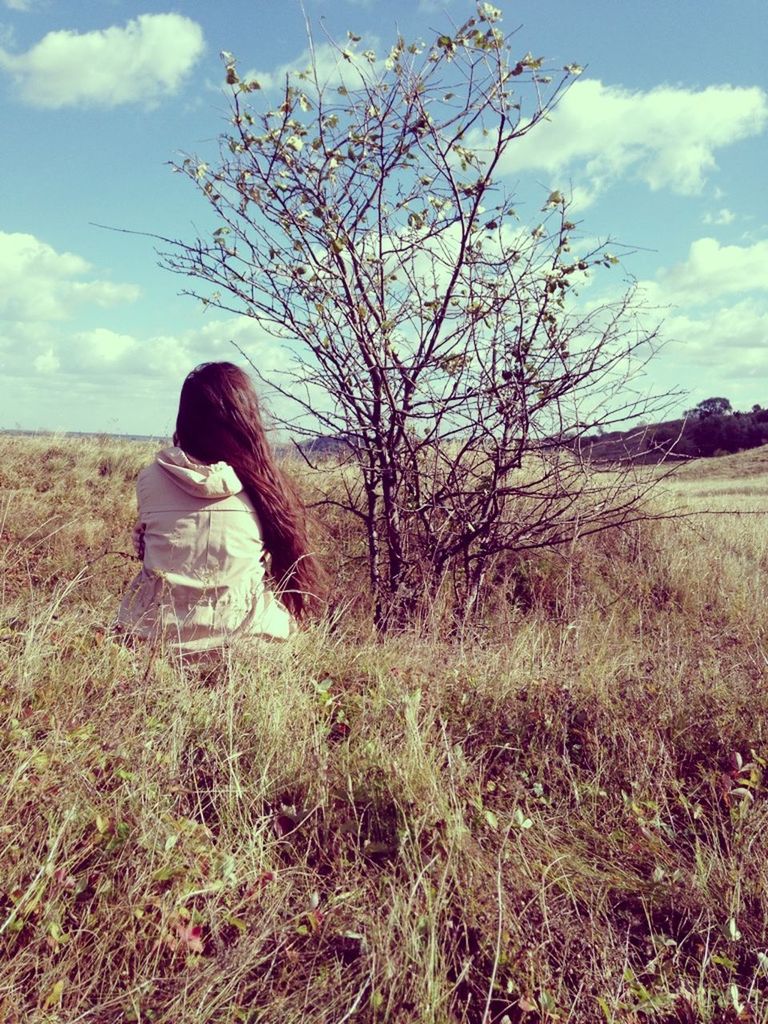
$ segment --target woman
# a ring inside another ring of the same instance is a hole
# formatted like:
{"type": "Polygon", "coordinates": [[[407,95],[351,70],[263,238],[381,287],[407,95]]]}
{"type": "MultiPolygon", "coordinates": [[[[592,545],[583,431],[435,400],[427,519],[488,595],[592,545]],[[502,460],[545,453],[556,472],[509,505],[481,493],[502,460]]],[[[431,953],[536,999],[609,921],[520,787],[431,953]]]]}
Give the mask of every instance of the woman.
{"type": "Polygon", "coordinates": [[[297,491],[276,464],[266,438],[253,385],[246,373],[230,362],[204,363],[189,374],[182,388],[173,447],[164,449],[139,475],[137,483],[139,519],[133,536],[144,565],[125,593],[118,615],[118,625],[125,631],[142,638],[164,637],[167,645],[182,653],[211,650],[223,646],[231,637],[255,635],[284,639],[321,603],[321,569],[309,549],[305,509],[297,491]]]}

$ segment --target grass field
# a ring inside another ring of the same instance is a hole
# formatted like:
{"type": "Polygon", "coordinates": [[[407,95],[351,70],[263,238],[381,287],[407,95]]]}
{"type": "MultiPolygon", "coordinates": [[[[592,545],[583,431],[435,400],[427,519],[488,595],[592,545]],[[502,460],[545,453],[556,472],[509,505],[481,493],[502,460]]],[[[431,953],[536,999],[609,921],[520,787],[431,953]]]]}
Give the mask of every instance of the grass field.
{"type": "Polygon", "coordinates": [[[333,626],[313,626],[285,645],[258,644],[236,651],[213,677],[145,649],[133,651],[112,641],[109,630],[122,589],[137,567],[129,554],[135,474],[153,450],[137,442],[0,437],[0,1021],[16,1024],[66,1022],[458,1024],[655,1021],[676,1024],[768,1021],[768,817],[764,785],[768,748],[767,634],[768,460],[765,450],[684,466],[658,500],[689,515],[644,524],[517,564],[491,621],[441,639],[425,634],[376,639],[355,596],[362,586],[342,558],[351,541],[336,524],[327,524],[327,555],[349,612],[333,626]]]}

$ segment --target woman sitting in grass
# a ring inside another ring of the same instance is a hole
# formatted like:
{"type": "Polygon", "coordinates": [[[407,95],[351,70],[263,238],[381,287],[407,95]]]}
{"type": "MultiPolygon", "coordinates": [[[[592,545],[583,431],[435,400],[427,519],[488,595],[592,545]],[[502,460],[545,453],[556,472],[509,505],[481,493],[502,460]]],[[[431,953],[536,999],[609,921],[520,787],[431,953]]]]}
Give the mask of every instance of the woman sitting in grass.
{"type": "Polygon", "coordinates": [[[204,363],[189,374],[182,388],[173,446],[159,452],[154,462],[140,472],[137,484],[139,519],[133,537],[144,566],[125,594],[118,615],[119,628],[142,639],[163,637],[168,646],[183,653],[218,649],[231,638],[249,634],[285,639],[320,602],[321,570],[309,547],[305,508],[294,485],[277,466],[262,425],[256,394],[247,374],[231,362],[204,363]]]}

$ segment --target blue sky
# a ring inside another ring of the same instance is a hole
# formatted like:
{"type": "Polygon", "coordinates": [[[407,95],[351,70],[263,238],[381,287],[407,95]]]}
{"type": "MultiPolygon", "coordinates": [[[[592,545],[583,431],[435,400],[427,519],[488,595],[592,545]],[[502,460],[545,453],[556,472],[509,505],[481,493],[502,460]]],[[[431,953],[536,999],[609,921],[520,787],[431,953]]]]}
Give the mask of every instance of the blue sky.
{"type": "MultiPolygon", "coordinates": [[[[172,428],[179,383],[199,361],[234,357],[229,339],[235,339],[267,370],[286,358],[246,320],[203,311],[193,300],[179,296],[183,280],[157,268],[153,244],[146,238],[99,229],[95,223],[189,239],[208,214],[195,190],[167,164],[182,153],[212,154],[227,115],[220,50],[228,50],[266,82],[300,59],[307,46],[302,9],[290,0],[177,0],[173,5],[156,0],[0,0],[0,105],[4,154],[0,182],[0,428],[51,429],[167,434],[172,428]]],[[[649,385],[690,391],[676,411],[713,394],[729,396],[737,408],[768,403],[768,83],[764,47],[768,16],[764,0],[674,0],[583,0],[519,0],[504,6],[504,29],[518,28],[519,50],[587,66],[547,126],[513,150],[505,174],[524,191],[572,188],[585,237],[612,237],[638,248],[625,264],[653,302],[664,308],[667,346],[651,367],[649,385]]],[[[350,28],[384,53],[398,33],[424,40],[469,16],[475,8],[465,0],[305,0],[317,39],[344,38],[350,28]]],[[[532,225],[539,207],[530,203],[532,225]]]]}

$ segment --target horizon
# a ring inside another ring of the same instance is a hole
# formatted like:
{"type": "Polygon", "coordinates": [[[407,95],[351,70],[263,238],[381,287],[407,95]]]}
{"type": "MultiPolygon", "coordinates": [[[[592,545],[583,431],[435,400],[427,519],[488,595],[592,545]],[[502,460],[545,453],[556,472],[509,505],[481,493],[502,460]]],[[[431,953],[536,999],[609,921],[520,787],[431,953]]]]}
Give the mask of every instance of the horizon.
{"type": "MultiPolygon", "coordinates": [[[[165,434],[153,433],[146,434],[115,432],[107,430],[87,431],[72,429],[5,427],[0,425],[0,435],[28,437],[105,438],[111,440],[134,440],[138,442],[148,442],[153,441],[161,443],[172,441],[173,430],[165,434]]],[[[588,441],[627,435],[667,424],[674,424],[688,420],[695,411],[695,407],[680,410],[679,415],[671,415],[661,419],[653,420],[641,419],[623,428],[605,429],[598,424],[583,436],[583,440],[588,441]]],[[[309,437],[295,437],[285,434],[284,428],[277,426],[267,428],[267,433],[275,446],[286,447],[293,445],[311,445],[319,441],[336,441],[344,436],[322,433],[309,437]]],[[[749,409],[740,409],[735,406],[715,415],[746,415],[765,408],[759,403],[753,403],[749,409]]]]}

